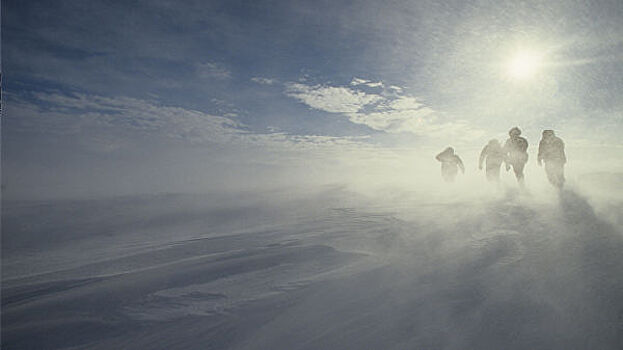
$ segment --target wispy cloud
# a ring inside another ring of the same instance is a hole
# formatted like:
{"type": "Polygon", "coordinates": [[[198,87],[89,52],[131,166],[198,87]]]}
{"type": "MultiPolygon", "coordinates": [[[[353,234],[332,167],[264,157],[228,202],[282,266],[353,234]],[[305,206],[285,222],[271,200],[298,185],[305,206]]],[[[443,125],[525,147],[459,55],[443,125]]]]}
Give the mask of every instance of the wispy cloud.
{"type": "Polygon", "coordinates": [[[383,100],[382,96],[374,94],[370,94],[345,87],[338,87],[319,85],[307,85],[299,83],[288,83],[286,87],[286,94],[315,109],[333,113],[356,113],[366,106],[383,100]]]}
{"type": "Polygon", "coordinates": [[[196,72],[199,77],[206,79],[220,79],[222,80],[231,78],[231,72],[223,65],[218,63],[210,62],[204,62],[196,64],[196,72]]]}
{"type": "Polygon", "coordinates": [[[383,82],[375,82],[368,80],[360,78],[354,77],[350,83],[351,86],[358,86],[363,85],[374,88],[375,87],[384,87],[384,86],[383,82]]]}
{"type": "Polygon", "coordinates": [[[286,94],[315,109],[338,114],[345,116],[353,123],[365,125],[375,130],[391,133],[409,133],[436,137],[445,136],[468,138],[474,138],[480,136],[482,132],[473,128],[467,123],[458,119],[451,121],[446,120],[443,115],[423,102],[420,98],[402,93],[402,88],[390,85],[387,89],[383,82],[375,82],[360,78],[354,78],[348,86],[308,85],[300,83],[288,83],[286,89],[286,94]],[[368,93],[359,88],[364,87],[383,87],[382,93],[368,93]]]}
{"type": "Polygon", "coordinates": [[[277,83],[278,81],[277,79],[261,77],[254,77],[250,79],[252,81],[259,84],[266,85],[273,85],[277,83]]]}
{"type": "Polygon", "coordinates": [[[26,129],[30,131],[61,134],[88,133],[98,129],[122,129],[126,131],[185,140],[191,142],[224,142],[244,132],[243,126],[230,118],[216,116],[185,108],[160,105],[156,102],[124,97],[106,97],[94,95],[82,94],[40,93],[33,94],[34,101],[19,100],[11,104],[10,110],[14,130],[26,129]]]}
{"type": "Polygon", "coordinates": [[[243,124],[227,116],[219,116],[181,107],[162,105],[155,101],[123,97],[108,97],[85,94],[71,94],[38,92],[32,94],[29,100],[12,96],[7,113],[10,117],[11,130],[15,132],[43,133],[56,136],[86,134],[103,136],[121,130],[126,133],[136,133],[152,137],[162,137],[179,140],[193,144],[216,144],[261,147],[274,147],[284,149],[294,148],[299,150],[326,146],[362,144],[367,137],[340,137],[317,135],[294,135],[274,130],[268,133],[253,133],[243,124]]]}

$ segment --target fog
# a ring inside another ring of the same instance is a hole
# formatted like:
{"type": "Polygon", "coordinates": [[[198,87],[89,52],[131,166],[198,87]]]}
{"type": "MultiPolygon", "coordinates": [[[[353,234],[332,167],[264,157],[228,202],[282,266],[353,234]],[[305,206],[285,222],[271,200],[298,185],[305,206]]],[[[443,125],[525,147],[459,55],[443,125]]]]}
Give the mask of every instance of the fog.
{"type": "MultiPolygon", "coordinates": [[[[447,189],[458,195],[491,191],[491,186],[485,181],[484,170],[478,170],[478,157],[482,148],[492,136],[505,141],[503,134],[486,135],[475,141],[466,142],[443,138],[432,138],[429,145],[421,146],[409,144],[394,146],[356,142],[341,144],[321,144],[289,143],[266,145],[232,143],[191,145],[155,137],[124,135],[119,148],[103,150],[94,140],[109,136],[113,131],[108,130],[80,138],[69,136],[62,138],[39,135],[23,145],[23,133],[6,134],[4,138],[3,183],[3,197],[7,200],[66,199],[109,197],[125,195],[164,193],[186,193],[239,192],[275,190],[300,191],[316,191],[323,186],[332,185],[346,186],[357,192],[410,191],[425,191],[426,195],[447,189]],[[455,184],[446,184],[440,181],[440,165],[433,157],[451,144],[465,164],[466,172],[458,176],[455,184]]],[[[623,171],[619,158],[619,148],[610,146],[587,146],[570,138],[565,138],[569,160],[565,170],[568,181],[573,185],[594,174],[611,174],[615,177],[623,171]]],[[[529,159],[525,170],[529,192],[535,195],[549,189],[543,168],[536,165],[538,135],[529,138],[529,159]]],[[[502,187],[511,188],[516,185],[513,173],[502,170],[502,187]]]]}
{"type": "Polygon", "coordinates": [[[621,331],[623,249],[621,175],[611,171],[578,175],[570,165],[567,186],[560,192],[547,183],[542,169],[533,164],[527,167],[526,190],[520,190],[511,174],[504,172],[501,186],[486,183],[483,173],[474,169],[476,152],[459,152],[466,164],[466,174],[450,184],[441,181],[439,165],[414,150],[369,151],[364,161],[359,149],[332,160],[293,159],[290,169],[264,173],[250,166],[229,168],[254,174],[243,187],[236,175],[229,178],[237,186],[203,187],[199,179],[186,180],[182,192],[164,191],[160,194],[96,195],[96,191],[74,197],[3,200],[2,274],[3,342],[18,348],[139,348],[196,349],[334,348],[525,349],[619,348],[621,331]],[[46,315],[35,323],[33,315],[46,315]]]}
{"type": "Polygon", "coordinates": [[[622,173],[616,146],[587,146],[563,132],[568,160],[565,186],[561,191],[548,183],[544,169],[536,164],[538,130],[528,129],[529,151],[525,189],[520,188],[512,172],[502,170],[500,184],[489,183],[477,165],[479,151],[491,136],[505,141],[505,134],[485,135],[473,141],[434,137],[419,145],[409,141],[391,145],[357,140],[318,142],[283,140],[276,142],[237,142],[191,144],[148,135],[130,135],[109,144],[110,130],[89,133],[87,137],[37,137],[25,145],[20,133],[8,134],[3,141],[2,260],[2,342],[14,348],[139,349],[264,349],[268,348],[331,349],[357,348],[498,349],[616,349],[620,347],[623,279],[622,173]],[[435,155],[449,145],[453,146],[467,168],[453,183],[444,182],[435,155]]]}
{"type": "Polygon", "coordinates": [[[623,70],[623,4],[620,0],[586,1],[340,1],[54,1],[2,1],[2,154],[1,349],[589,349],[623,349],[623,163],[621,157],[623,70]],[[500,183],[490,183],[477,165],[482,148],[493,138],[504,144],[512,127],[519,127],[528,144],[524,186],[502,165],[500,183]],[[543,130],[554,130],[565,144],[564,186],[553,186],[537,160],[543,130]],[[453,181],[445,181],[436,155],[452,146],[466,167],[453,181]]]}

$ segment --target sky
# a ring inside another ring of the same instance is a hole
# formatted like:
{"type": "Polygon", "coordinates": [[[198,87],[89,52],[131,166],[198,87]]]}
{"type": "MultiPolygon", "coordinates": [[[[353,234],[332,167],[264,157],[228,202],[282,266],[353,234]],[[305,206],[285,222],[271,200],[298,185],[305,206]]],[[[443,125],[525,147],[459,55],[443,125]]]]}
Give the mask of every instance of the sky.
{"type": "Polygon", "coordinates": [[[623,128],[623,3],[619,1],[238,1],[8,1],[2,1],[3,145],[3,183],[6,195],[16,198],[96,195],[205,189],[233,189],[270,184],[275,187],[305,182],[349,181],[374,175],[386,179],[397,173],[408,179],[435,165],[433,156],[449,144],[471,159],[490,138],[505,139],[509,127],[520,126],[534,151],[542,129],[555,129],[584,171],[623,171],[619,153],[623,146],[619,136],[623,128]],[[518,57],[526,67],[512,66],[518,57]]]}

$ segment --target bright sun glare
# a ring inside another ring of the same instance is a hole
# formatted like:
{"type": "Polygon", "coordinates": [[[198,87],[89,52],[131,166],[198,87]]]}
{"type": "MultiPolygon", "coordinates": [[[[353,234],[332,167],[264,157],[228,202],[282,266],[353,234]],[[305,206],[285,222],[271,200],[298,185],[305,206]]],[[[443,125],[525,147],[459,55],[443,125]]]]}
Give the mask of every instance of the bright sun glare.
{"type": "Polygon", "coordinates": [[[540,67],[542,62],[541,61],[541,56],[534,52],[528,51],[522,51],[517,53],[516,53],[509,63],[508,68],[508,73],[512,78],[520,80],[524,80],[533,77],[540,67]]]}

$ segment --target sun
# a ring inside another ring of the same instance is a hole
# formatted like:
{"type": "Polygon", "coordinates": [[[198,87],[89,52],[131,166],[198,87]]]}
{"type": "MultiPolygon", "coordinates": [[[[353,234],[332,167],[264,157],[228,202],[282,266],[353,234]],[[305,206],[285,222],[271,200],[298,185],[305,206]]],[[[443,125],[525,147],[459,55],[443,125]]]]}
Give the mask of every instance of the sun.
{"type": "Polygon", "coordinates": [[[521,80],[526,80],[532,78],[538,71],[542,64],[542,57],[537,53],[533,51],[527,51],[523,50],[525,51],[520,51],[515,54],[510,61],[507,68],[507,72],[510,77],[514,79],[521,80]]]}

